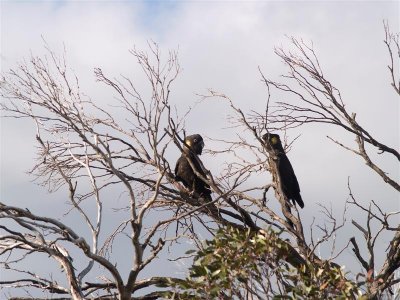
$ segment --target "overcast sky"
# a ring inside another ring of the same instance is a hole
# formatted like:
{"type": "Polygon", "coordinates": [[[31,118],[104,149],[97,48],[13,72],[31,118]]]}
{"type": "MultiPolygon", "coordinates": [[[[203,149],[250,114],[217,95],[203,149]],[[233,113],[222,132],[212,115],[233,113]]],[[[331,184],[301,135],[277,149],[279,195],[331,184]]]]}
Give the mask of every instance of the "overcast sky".
{"type": "MultiPolygon", "coordinates": [[[[57,52],[66,47],[69,65],[79,76],[86,93],[102,102],[107,102],[94,81],[93,70],[97,66],[113,76],[121,74],[132,75],[135,63],[128,50],[134,48],[145,49],[147,40],[154,40],[166,54],[169,49],[178,49],[180,63],[183,70],[173,89],[172,100],[182,114],[199,100],[197,94],[205,93],[210,88],[228,95],[243,110],[262,109],[266,98],[265,88],[260,81],[259,66],[267,77],[275,79],[287,71],[274,52],[274,46],[290,47],[285,36],[294,36],[313,42],[326,76],[340,91],[349,111],[356,112],[358,120],[373,134],[393,148],[399,149],[399,99],[391,89],[387,69],[388,58],[384,44],[383,20],[388,20],[393,31],[399,31],[399,2],[369,1],[215,1],[150,1],[146,2],[134,1],[33,1],[29,2],[1,1],[1,68],[4,73],[29,54],[43,54],[43,38],[57,52]]],[[[300,183],[306,207],[301,214],[308,221],[319,214],[317,203],[333,206],[339,217],[347,197],[347,179],[350,175],[354,194],[365,204],[374,199],[389,211],[399,210],[399,195],[381,181],[360,159],[338,147],[326,138],[328,134],[353,146],[355,142],[339,130],[319,126],[301,128],[288,133],[291,138],[301,134],[289,155],[300,183]]],[[[1,202],[28,207],[35,212],[43,212],[44,206],[56,209],[55,198],[31,182],[32,178],[25,173],[33,165],[35,132],[30,121],[1,119],[1,202]]],[[[187,131],[213,138],[234,134],[226,129],[226,106],[199,104],[193,110],[187,122],[187,131]]],[[[377,158],[387,172],[399,180],[398,162],[391,158],[377,158]]],[[[214,173],[219,171],[209,155],[205,154],[202,160],[214,173]]],[[[349,250],[341,259],[342,264],[350,264],[354,259],[349,250]]],[[[348,241],[353,229],[349,226],[348,236],[342,239],[348,241]]],[[[212,141],[206,141],[206,147],[212,147],[212,141]]],[[[364,217],[350,215],[348,219],[364,217]]]]}

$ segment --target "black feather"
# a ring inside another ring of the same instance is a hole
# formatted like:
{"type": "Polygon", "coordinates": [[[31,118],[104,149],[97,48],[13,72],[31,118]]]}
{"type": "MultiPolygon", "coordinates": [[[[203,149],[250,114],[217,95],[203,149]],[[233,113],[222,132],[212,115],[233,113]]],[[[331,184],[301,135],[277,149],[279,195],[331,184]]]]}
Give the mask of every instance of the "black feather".
{"type": "Polygon", "coordinates": [[[196,135],[192,135],[185,138],[185,144],[183,148],[183,152],[176,164],[175,169],[175,175],[176,180],[182,182],[185,187],[192,192],[196,193],[201,197],[207,200],[211,200],[211,190],[209,185],[196,175],[196,172],[202,176],[202,177],[206,178],[206,175],[201,165],[198,155],[201,155],[204,144],[202,137],[197,134],[196,135]],[[190,165],[189,158],[194,168],[190,165]]]}
{"type": "Polygon", "coordinates": [[[266,143],[267,148],[272,147],[275,151],[278,158],[278,170],[281,183],[281,187],[283,192],[288,199],[293,201],[293,204],[297,203],[302,209],[304,207],[304,203],[300,194],[300,189],[298,181],[291,164],[288,158],[285,153],[278,134],[268,134],[268,133],[263,136],[263,138],[266,143]]]}

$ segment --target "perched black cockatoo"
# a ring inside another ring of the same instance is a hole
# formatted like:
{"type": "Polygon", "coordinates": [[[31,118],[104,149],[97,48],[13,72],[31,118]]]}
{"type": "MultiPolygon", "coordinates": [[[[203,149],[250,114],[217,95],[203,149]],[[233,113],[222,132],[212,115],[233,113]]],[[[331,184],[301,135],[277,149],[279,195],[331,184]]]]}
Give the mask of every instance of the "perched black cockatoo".
{"type": "Polygon", "coordinates": [[[275,151],[278,158],[278,169],[282,191],[288,199],[293,201],[293,204],[297,203],[302,209],[304,207],[304,203],[300,194],[300,188],[295,174],[292,166],[289,160],[284,151],[279,135],[267,133],[262,136],[268,150],[272,147],[275,151]]]}
{"type": "Polygon", "coordinates": [[[176,164],[175,170],[176,180],[182,182],[187,189],[203,198],[210,201],[212,200],[210,186],[197,176],[189,163],[188,158],[189,158],[195,168],[196,172],[200,174],[206,179],[206,175],[201,165],[201,162],[198,156],[202,154],[204,146],[203,138],[198,134],[188,136],[184,139],[183,152],[181,156],[178,160],[176,164]]]}

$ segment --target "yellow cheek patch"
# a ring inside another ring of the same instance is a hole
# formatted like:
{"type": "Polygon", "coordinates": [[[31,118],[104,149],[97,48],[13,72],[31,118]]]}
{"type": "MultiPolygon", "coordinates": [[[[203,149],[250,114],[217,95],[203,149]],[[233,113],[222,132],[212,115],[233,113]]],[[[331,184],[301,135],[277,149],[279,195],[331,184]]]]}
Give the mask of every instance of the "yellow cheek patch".
{"type": "Polygon", "coordinates": [[[272,144],[277,144],[279,141],[280,140],[276,137],[272,137],[270,141],[271,141],[272,144]]]}

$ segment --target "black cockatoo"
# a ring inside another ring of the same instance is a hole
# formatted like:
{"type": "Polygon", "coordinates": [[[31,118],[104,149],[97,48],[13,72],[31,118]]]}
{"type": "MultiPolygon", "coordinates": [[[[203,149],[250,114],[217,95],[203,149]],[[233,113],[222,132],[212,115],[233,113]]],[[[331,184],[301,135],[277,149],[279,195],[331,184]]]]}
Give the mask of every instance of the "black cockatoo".
{"type": "Polygon", "coordinates": [[[183,152],[181,156],[178,160],[176,164],[175,171],[176,180],[182,182],[187,189],[203,198],[210,201],[212,200],[210,186],[197,176],[189,163],[188,158],[189,158],[197,173],[201,174],[206,179],[206,175],[201,165],[201,162],[198,156],[202,154],[202,151],[204,147],[204,142],[202,137],[198,134],[188,136],[184,139],[183,152]]]}
{"type": "Polygon", "coordinates": [[[279,135],[267,133],[262,136],[267,149],[273,148],[278,158],[278,169],[282,191],[288,199],[293,201],[293,204],[297,203],[302,209],[304,207],[304,203],[300,194],[300,188],[295,174],[292,166],[288,158],[285,153],[279,135]]]}

